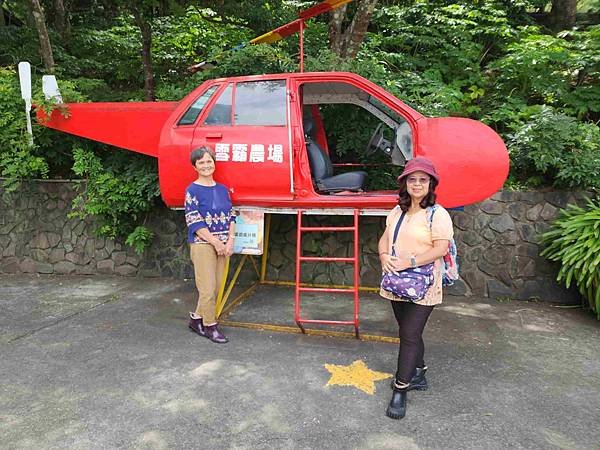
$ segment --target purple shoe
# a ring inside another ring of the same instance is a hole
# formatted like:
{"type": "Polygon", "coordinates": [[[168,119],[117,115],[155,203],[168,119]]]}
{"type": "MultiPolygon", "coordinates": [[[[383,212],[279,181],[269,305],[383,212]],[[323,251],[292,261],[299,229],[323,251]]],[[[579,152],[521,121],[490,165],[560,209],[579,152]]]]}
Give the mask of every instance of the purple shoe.
{"type": "Polygon", "coordinates": [[[217,324],[213,325],[204,327],[205,335],[205,336],[213,342],[218,343],[226,343],[229,341],[228,340],[217,327],[217,324]]]}
{"type": "Polygon", "coordinates": [[[195,319],[190,317],[189,324],[188,322],[188,327],[193,331],[201,336],[206,337],[207,337],[205,328],[203,324],[203,320],[204,319],[200,318],[195,319]]]}

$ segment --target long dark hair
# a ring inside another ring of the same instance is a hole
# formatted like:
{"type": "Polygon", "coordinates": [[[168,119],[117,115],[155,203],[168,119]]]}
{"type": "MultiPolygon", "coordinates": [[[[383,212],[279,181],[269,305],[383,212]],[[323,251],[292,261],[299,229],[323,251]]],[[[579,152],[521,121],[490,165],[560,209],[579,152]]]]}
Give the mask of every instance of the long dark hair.
{"type": "MultiPolygon", "coordinates": [[[[411,198],[408,192],[406,183],[408,177],[406,176],[401,178],[399,182],[399,189],[398,204],[403,212],[407,212],[411,205],[411,198]]],[[[437,195],[435,193],[435,189],[439,182],[434,178],[430,176],[429,186],[429,190],[427,194],[420,200],[419,206],[424,209],[435,204],[437,195]]]]}

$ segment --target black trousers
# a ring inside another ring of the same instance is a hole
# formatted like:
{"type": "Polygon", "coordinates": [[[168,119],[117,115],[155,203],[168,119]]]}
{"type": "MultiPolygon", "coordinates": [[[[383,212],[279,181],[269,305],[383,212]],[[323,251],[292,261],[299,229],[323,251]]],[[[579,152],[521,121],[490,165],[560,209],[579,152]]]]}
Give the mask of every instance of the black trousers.
{"type": "Polygon", "coordinates": [[[409,302],[397,301],[391,301],[392,307],[398,324],[400,341],[398,359],[398,364],[396,374],[396,381],[403,383],[409,383],[416,367],[424,367],[424,345],[422,334],[425,326],[434,306],[424,306],[409,302]]]}

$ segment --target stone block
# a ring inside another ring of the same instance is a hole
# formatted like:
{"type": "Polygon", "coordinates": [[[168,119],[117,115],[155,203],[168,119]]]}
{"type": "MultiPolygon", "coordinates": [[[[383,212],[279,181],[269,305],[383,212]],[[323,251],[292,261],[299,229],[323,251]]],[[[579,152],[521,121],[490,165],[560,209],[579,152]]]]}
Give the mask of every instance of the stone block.
{"type": "Polygon", "coordinates": [[[107,250],[106,249],[103,249],[95,251],[94,258],[98,261],[104,260],[108,258],[109,256],[109,254],[107,250]]]}
{"type": "Polygon", "coordinates": [[[567,290],[563,285],[559,285],[553,278],[547,277],[538,277],[533,280],[527,280],[520,289],[516,293],[519,299],[533,299],[564,304],[577,304],[581,302],[581,297],[574,286],[567,290]]]}
{"type": "Polygon", "coordinates": [[[43,249],[48,249],[50,246],[46,233],[38,233],[30,243],[30,247],[32,248],[43,249]]]}
{"type": "Polygon", "coordinates": [[[104,248],[106,239],[105,237],[96,237],[95,240],[95,249],[98,250],[104,248]]]}
{"type": "Polygon", "coordinates": [[[115,243],[113,239],[111,239],[107,238],[106,240],[104,249],[105,249],[109,256],[111,255],[115,248],[115,243]]]}
{"type": "Polygon", "coordinates": [[[35,273],[47,274],[51,274],[54,273],[54,269],[52,264],[44,262],[35,262],[35,273]]]}
{"type": "Polygon", "coordinates": [[[96,270],[95,264],[87,264],[89,265],[76,266],[76,268],[75,273],[79,275],[93,275],[97,273],[96,270]]]}
{"type": "Polygon", "coordinates": [[[540,216],[543,220],[547,221],[551,221],[557,218],[559,212],[557,208],[548,203],[543,206],[540,216]]]}
{"type": "Polygon", "coordinates": [[[83,253],[86,258],[86,259],[90,259],[94,257],[95,255],[95,239],[89,238],[85,241],[85,242],[83,250],[83,253]]]}
{"type": "Polygon", "coordinates": [[[484,259],[490,263],[497,266],[503,265],[508,261],[510,252],[507,247],[502,246],[498,245],[493,245],[486,251],[483,254],[484,259]]]}
{"type": "Polygon", "coordinates": [[[62,248],[55,248],[50,251],[49,258],[49,262],[53,264],[60,262],[65,260],[65,250],[62,248]]]}
{"type": "Polygon", "coordinates": [[[57,246],[61,240],[61,236],[59,234],[52,232],[47,232],[47,237],[49,244],[50,247],[53,248],[57,246]]]}
{"type": "Polygon", "coordinates": [[[124,276],[135,276],[137,272],[137,268],[126,264],[119,266],[115,268],[114,272],[119,275],[124,276]]]}
{"type": "Polygon", "coordinates": [[[533,192],[521,192],[521,195],[520,200],[526,203],[535,205],[544,201],[544,194],[540,192],[535,192],[531,191],[533,192]]]}
{"type": "Polygon", "coordinates": [[[481,203],[479,205],[480,210],[488,214],[497,215],[502,214],[504,207],[502,203],[492,200],[488,199],[481,203]]]}
{"type": "Polygon", "coordinates": [[[507,231],[498,235],[496,239],[497,244],[510,245],[515,245],[517,242],[517,233],[513,230],[509,231],[507,231]]]}
{"type": "Polygon", "coordinates": [[[528,210],[526,214],[526,218],[531,221],[537,221],[543,208],[543,204],[537,204],[532,207],[528,210]]]}
{"type": "Polygon", "coordinates": [[[76,268],[75,264],[71,262],[67,261],[62,261],[55,264],[54,265],[54,272],[58,274],[71,274],[75,272],[76,268]]]}
{"type": "Polygon", "coordinates": [[[16,246],[14,242],[10,242],[4,249],[2,253],[3,258],[16,256],[16,246]]]}
{"type": "Polygon", "coordinates": [[[493,230],[489,228],[486,228],[482,230],[481,235],[483,238],[492,243],[496,241],[497,235],[493,230]]]}
{"type": "Polygon", "coordinates": [[[448,286],[444,288],[444,293],[446,294],[458,296],[464,296],[469,294],[469,290],[468,287],[463,280],[459,279],[460,280],[456,280],[452,286],[448,286]]]}
{"type": "Polygon", "coordinates": [[[106,260],[98,261],[97,264],[97,272],[103,274],[113,274],[115,269],[113,260],[107,259],[106,260]]]}
{"type": "Polygon", "coordinates": [[[462,234],[462,242],[470,246],[474,246],[481,243],[482,241],[482,237],[480,233],[475,231],[467,231],[462,234]]]}
{"type": "MultiPolygon", "coordinates": [[[[138,267],[140,263],[140,260],[138,256],[127,256],[125,263],[126,263],[135,267],[138,267]]],[[[188,260],[189,260],[189,258],[185,259],[188,260]]]]}
{"type": "Polygon", "coordinates": [[[515,251],[516,255],[521,256],[526,256],[531,258],[535,257],[539,255],[539,245],[521,242],[515,246],[515,251]]]}
{"type": "Polygon", "coordinates": [[[488,226],[491,220],[491,217],[485,214],[480,213],[475,217],[473,225],[473,230],[478,231],[482,230],[488,226]]]}
{"type": "Polygon", "coordinates": [[[82,235],[83,235],[84,230],[86,225],[84,221],[81,220],[80,219],[72,229],[72,233],[73,235],[78,237],[82,235]]]}
{"type": "Polygon", "coordinates": [[[454,226],[462,230],[467,230],[473,227],[473,217],[461,211],[453,214],[453,222],[454,226]]]}
{"type": "Polygon", "coordinates": [[[117,267],[122,265],[125,264],[127,257],[126,253],[122,251],[114,251],[112,255],[112,259],[117,267]]]}
{"type": "Polygon", "coordinates": [[[464,213],[472,216],[476,216],[480,214],[481,212],[478,205],[476,204],[469,204],[471,205],[466,205],[463,210],[464,213]]]}
{"type": "Polygon", "coordinates": [[[65,254],[65,260],[71,262],[75,264],[80,264],[80,257],[77,253],[73,252],[69,252],[65,254]]]}
{"type": "Polygon", "coordinates": [[[484,258],[483,258],[478,261],[477,266],[483,273],[487,274],[490,278],[498,279],[508,285],[510,285],[512,279],[510,275],[508,266],[504,265],[495,265],[489,262],[484,258]]]}
{"type": "Polygon", "coordinates": [[[511,202],[518,201],[520,198],[520,192],[503,190],[497,193],[492,196],[492,199],[503,202],[511,202]]]}
{"type": "Polygon", "coordinates": [[[535,230],[538,235],[545,233],[551,229],[551,225],[548,223],[542,222],[538,222],[536,223],[535,224],[535,230]]]}
{"type": "Polygon", "coordinates": [[[461,278],[468,286],[472,294],[477,296],[487,296],[486,283],[486,277],[482,273],[477,270],[470,271],[461,269],[461,278]]]}
{"type": "Polygon", "coordinates": [[[530,209],[528,205],[520,202],[516,202],[508,205],[508,212],[511,217],[515,220],[524,221],[530,209]]]}
{"type": "Polygon", "coordinates": [[[490,228],[499,233],[504,233],[505,231],[514,230],[515,228],[515,224],[513,218],[509,215],[505,213],[493,218],[489,225],[490,228]]]}
{"type": "Polygon", "coordinates": [[[460,262],[463,263],[467,261],[477,262],[481,256],[482,252],[482,248],[480,247],[466,248],[461,245],[459,253],[460,262]]]}
{"type": "Polygon", "coordinates": [[[491,280],[487,280],[487,296],[493,299],[505,297],[513,297],[515,293],[513,289],[505,284],[499,281],[494,279],[489,279],[491,280]]]}
{"type": "Polygon", "coordinates": [[[537,243],[537,233],[533,225],[526,223],[524,224],[517,224],[516,229],[517,227],[517,232],[519,236],[523,241],[535,244],[537,243]]]}
{"type": "Polygon", "coordinates": [[[12,256],[8,257],[4,257],[0,259],[0,273],[8,273],[12,274],[21,272],[22,268],[19,263],[19,258],[12,256]]]}
{"type": "Polygon", "coordinates": [[[569,198],[571,197],[571,193],[566,191],[553,191],[547,192],[544,196],[546,201],[555,207],[563,209],[566,208],[569,202],[569,198]]]}
{"type": "Polygon", "coordinates": [[[49,260],[49,250],[39,249],[40,248],[36,248],[31,250],[31,257],[35,260],[39,262],[48,262],[49,260]]]}
{"type": "Polygon", "coordinates": [[[530,278],[536,276],[536,268],[535,259],[524,256],[515,256],[511,262],[511,276],[514,278],[530,278]]]}

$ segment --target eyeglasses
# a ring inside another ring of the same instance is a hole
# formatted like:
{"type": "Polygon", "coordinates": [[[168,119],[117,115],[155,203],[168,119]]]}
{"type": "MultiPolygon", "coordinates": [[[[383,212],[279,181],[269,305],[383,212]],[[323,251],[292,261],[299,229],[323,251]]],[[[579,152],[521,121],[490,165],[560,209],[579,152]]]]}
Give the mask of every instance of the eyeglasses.
{"type": "Polygon", "coordinates": [[[426,177],[416,178],[418,177],[408,177],[407,179],[407,183],[410,184],[416,184],[418,183],[422,185],[428,184],[430,180],[430,178],[426,177]]]}

